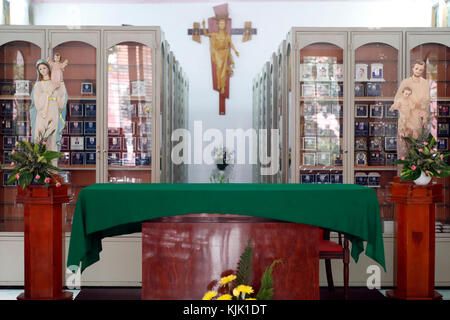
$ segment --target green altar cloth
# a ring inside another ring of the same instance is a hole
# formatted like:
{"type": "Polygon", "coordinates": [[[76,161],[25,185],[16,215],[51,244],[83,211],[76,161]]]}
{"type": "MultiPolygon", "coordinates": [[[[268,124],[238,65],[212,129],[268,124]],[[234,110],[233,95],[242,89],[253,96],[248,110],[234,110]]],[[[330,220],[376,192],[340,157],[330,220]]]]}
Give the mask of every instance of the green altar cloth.
{"type": "Polygon", "coordinates": [[[363,186],[348,184],[177,184],[94,184],[81,190],[75,208],[69,249],[67,266],[77,266],[81,263],[81,271],[99,260],[99,254],[102,249],[101,240],[106,237],[137,232],[141,232],[141,222],[155,218],[197,213],[215,213],[243,215],[267,218],[312,225],[344,233],[352,244],[351,255],[357,263],[360,253],[364,250],[363,241],[367,241],[365,254],[375,260],[385,269],[385,261],[379,205],[375,190],[363,186]]]}

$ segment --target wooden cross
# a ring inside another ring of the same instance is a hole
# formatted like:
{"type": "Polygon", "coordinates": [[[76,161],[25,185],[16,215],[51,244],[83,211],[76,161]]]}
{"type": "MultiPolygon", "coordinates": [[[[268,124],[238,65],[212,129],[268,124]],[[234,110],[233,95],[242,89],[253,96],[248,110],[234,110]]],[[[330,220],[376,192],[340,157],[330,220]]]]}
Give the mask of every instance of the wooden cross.
{"type": "MultiPolygon", "coordinates": [[[[231,20],[228,16],[228,4],[225,4],[214,7],[215,15],[216,16],[208,18],[208,29],[203,30],[198,22],[193,22],[193,28],[188,30],[188,35],[191,35],[194,41],[201,43],[201,35],[213,36],[219,32],[219,20],[226,20],[226,25],[225,30],[228,35],[243,35],[242,42],[245,42],[251,40],[253,34],[256,34],[257,30],[251,27],[251,22],[245,22],[244,28],[231,29],[231,20]]],[[[226,79],[223,87],[223,84],[218,77],[218,70],[213,58],[213,52],[211,51],[211,58],[213,82],[213,89],[219,92],[219,115],[225,115],[225,99],[229,98],[229,79],[233,72],[231,69],[234,65],[233,59],[231,55],[232,42],[228,45],[229,55],[228,53],[229,58],[226,62],[226,66],[221,67],[225,67],[226,79]]],[[[211,50],[213,50],[212,45],[211,50]]]]}

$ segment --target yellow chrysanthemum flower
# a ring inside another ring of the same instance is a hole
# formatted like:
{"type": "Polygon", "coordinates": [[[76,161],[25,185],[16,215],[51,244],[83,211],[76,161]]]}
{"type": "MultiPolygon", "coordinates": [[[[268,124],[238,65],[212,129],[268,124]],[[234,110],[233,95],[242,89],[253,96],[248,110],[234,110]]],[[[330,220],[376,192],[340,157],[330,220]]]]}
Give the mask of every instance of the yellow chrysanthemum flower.
{"type": "Polygon", "coordinates": [[[210,300],[217,295],[217,292],[215,291],[210,291],[206,292],[202,299],[203,300],[210,300]]]}
{"type": "Polygon", "coordinates": [[[231,300],[232,298],[233,297],[229,294],[225,294],[223,295],[218,297],[216,300],[231,300]]]}
{"type": "Polygon", "coordinates": [[[224,277],[220,280],[220,284],[224,286],[228,283],[236,279],[237,278],[236,275],[231,274],[231,275],[224,277]]]}
{"type": "Polygon", "coordinates": [[[257,300],[254,298],[247,298],[244,300],[257,300]]]}
{"type": "Polygon", "coordinates": [[[233,288],[233,295],[237,297],[239,296],[240,292],[236,287],[234,290],[233,288]]]}
{"type": "Polygon", "coordinates": [[[239,286],[235,288],[240,292],[247,293],[245,294],[250,294],[254,292],[254,291],[251,286],[243,285],[239,285],[239,286]]]}

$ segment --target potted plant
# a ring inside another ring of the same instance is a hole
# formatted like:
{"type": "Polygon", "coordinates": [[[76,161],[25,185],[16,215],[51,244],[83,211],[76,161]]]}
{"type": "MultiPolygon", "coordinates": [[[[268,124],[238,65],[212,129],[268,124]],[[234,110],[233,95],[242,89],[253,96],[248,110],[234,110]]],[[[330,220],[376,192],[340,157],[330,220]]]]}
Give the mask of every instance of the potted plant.
{"type": "Polygon", "coordinates": [[[446,177],[450,175],[450,167],[447,163],[447,159],[450,154],[449,152],[442,152],[438,150],[436,141],[432,134],[427,131],[423,123],[423,117],[421,117],[422,125],[422,130],[420,135],[417,139],[412,137],[402,137],[407,143],[409,151],[409,155],[396,160],[394,163],[403,165],[402,171],[400,177],[402,181],[413,180],[416,184],[425,185],[429,183],[432,177],[441,178],[446,177]]]}
{"type": "Polygon", "coordinates": [[[224,147],[218,147],[214,149],[214,159],[217,167],[219,171],[224,171],[227,167],[228,165],[232,163],[234,159],[233,154],[234,153],[224,147]]]}

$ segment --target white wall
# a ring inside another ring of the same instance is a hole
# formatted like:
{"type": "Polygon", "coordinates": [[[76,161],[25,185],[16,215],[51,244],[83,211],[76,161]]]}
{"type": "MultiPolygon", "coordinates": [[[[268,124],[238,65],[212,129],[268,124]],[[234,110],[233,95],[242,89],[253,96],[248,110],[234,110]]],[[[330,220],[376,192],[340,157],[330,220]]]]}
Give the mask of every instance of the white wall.
{"type": "MultiPolygon", "coordinates": [[[[172,49],[188,76],[190,84],[189,111],[190,128],[193,129],[193,121],[203,120],[203,130],[210,128],[217,128],[221,130],[237,128],[249,129],[252,125],[252,95],[251,88],[253,78],[276,49],[291,27],[431,27],[431,0],[397,0],[395,1],[316,1],[282,2],[276,1],[248,2],[229,2],[229,12],[232,19],[234,28],[242,28],[245,21],[252,21],[253,27],[257,28],[257,34],[250,42],[242,43],[241,36],[233,36],[232,40],[240,54],[235,60],[235,74],[231,80],[230,98],[227,102],[227,116],[218,116],[218,93],[212,89],[208,39],[202,39],[202,44],[192,41],[187,32],[194,21],[200,22],[214,15],[213,6],[226,2],[196,3],[117,4],[80,4],[36,3],[34,15],[36,25],[64,25],[68,24],[91,25],[114,25],[129,24],[138,26],[149,25],[161,26],[172,49]]],[[[209,177],[213,167],[204,165],[190,165],[189,180],[193,182],[209,182],[209,177]]],[[[234,166],[231,182],[251,182],[251,165],[234,166]]]]}

